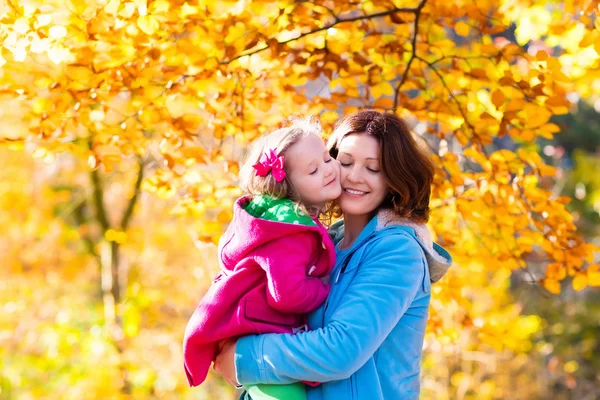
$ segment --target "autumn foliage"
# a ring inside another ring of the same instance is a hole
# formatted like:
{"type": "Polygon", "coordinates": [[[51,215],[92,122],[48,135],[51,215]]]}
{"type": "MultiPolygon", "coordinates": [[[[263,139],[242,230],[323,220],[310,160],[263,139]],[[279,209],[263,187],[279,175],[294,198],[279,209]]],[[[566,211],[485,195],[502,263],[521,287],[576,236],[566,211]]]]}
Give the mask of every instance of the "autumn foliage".
{"type": "MultiPolygon", "coordinates": [[[[551,184],[560,171],[544,163],[534,143],[540,138],[550,139],[561,130],[550,118],[570,111],[570,93],[589,99],[600,94],[600,12],[597,1],[485,0],[278,1],[88,0],[0,0],[0,140],[3,156],[2,210],[30,210],[0,217],[3,227],[20,226],[24,230],[6,246],[8,268],[24,279],[34,272],[43,281],[50,273],[57,289],[65,281],[80,301],[97,308],[89,317],[77,316],[79,326],[97,326],[96,330],[72,328],[56,322],[46,327],[62,339],[72,333],[74,342],[100,343],[114,349],[106,377],[119,377],[115,387],[122,393],[172,393],[185,391],[176,348],[186,319],[214,270],[213,247],[230,218],[232,200],[240,194],[236,181],[239,162],[247,143],[291,114],[316,114],[328,129],[341,115],[366,107],[388,110],[407,118],[433,154],[437,168],[433,187],[431,231],[452,252],[457,266],[434,290],[427,351],[442,353],[438,345],[490,346],[498,351],[530,352],[530,337],[539,327],[539,317],[523,315],[508,291],[511,276],[520,271],[538,289],[558,295],[565,280],[577,290],[600,285],[600,270],[593,257],[597,248],[581,239],[565,206],[571,199],[553,194],[551,184]],[[138,354],[149,352],[159,331],[170,348],[165,354],[177,354],[166,369],[177,382],[160,387],[160,368],[138,354]],[[58,261],[50,260],[44,250],[53,248],[58,261]],[[201,274],[196,265],[211,264],[201,274]],[[25,183],[36,177],[36,188],[25,183]]],[[[56,315],[74,304],[60,303],[47,312],[56,315]]],[[[34,349],[9,333],[11,343],[20,343],[28,353],[34,349]]],[[[29,365],[34,361],[14,358],[14,365],[29,365]]],[[[40,298],[26,303],[32,308],[46,300],[40,298]]],[[[8,316],[3,325],[17,323],[8,316]]]]}

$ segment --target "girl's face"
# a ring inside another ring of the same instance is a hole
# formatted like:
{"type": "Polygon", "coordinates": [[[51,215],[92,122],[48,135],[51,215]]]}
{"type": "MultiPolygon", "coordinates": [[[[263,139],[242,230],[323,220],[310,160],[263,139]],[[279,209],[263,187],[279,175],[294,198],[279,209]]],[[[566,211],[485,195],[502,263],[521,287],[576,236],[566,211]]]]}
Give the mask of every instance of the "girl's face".
{"type": "Polygon", "coordinates": [[[285,153],[285,167],[288,172],[289,180],[296,190],[302,203],[308,208],[313,207],[322,208],[326,203],[339,197],[341,192],[339,176],[339,164],[331,157],[326,149],[322,139],[314,134],[310,134],[301,138],[300,141],[289,147],[285,153]]]}
{"type": "Polygon", "coordinates": [[[382,204],[389,191],[387,182],[381,169],[379,157],[380,144],[376,138],[371,135],[363,133],[346,135],[340,142],[337,160],[341,166],[340,178],[342,189],[342,193],[339,199],[339,206],[345,215],[368,216],[382,204]]]}

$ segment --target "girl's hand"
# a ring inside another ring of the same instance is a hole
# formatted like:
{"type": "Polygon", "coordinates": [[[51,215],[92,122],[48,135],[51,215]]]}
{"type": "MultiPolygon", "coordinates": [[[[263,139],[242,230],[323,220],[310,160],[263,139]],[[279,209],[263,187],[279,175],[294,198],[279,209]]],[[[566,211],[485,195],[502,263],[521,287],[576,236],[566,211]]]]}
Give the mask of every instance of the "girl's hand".
{"type": "Polygon", "coordinates": [[[237,381],[234,361],[235,349],[237,341],[236,339],[231,339],[219,342],[219,352],[214,362],[214,370],[218,373],[230,384],[234,386],[238,386],[240,385],[237,381]]]}

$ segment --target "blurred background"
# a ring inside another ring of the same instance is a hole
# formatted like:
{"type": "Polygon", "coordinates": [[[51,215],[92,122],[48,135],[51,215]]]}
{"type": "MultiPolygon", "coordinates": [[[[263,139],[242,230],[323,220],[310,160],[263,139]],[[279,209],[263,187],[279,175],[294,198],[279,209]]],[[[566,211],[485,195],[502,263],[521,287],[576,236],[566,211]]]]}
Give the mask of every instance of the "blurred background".
{"type": "Polygon", "coordinates": [[[438,169],[433,193],[431,230],[452,252],[456,264],[434,290],[422,370],[422,399],[600,399],[600,279],[596,246],[600,246],[600,26],[597,1],[467,1],[451,4],[441,1],[254,1],[0,1],[0,286],[0,399],[236,399],[237,393],[214,374],[199,388],[188,388],[182,365],[182,339],[187,320],[219,269],[215,244],[231,216],[232,201],[241,194],[235,182],[240,158],[250,140],[295,113],[320,116],[328,133],[338,116],[365,106],[391,110],[407,118],[434,156],[438,169]]]}

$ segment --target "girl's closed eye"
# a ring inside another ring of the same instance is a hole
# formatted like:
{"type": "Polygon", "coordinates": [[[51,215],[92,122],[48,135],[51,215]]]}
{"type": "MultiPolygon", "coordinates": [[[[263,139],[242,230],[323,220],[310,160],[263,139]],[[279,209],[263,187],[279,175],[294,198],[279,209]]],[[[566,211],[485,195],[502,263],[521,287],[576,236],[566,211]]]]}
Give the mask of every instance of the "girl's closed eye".
{"type": "Polygon", "coordinates": [[[309,175],[313,175],[316,174],[317,170],[318,172],[318,167],[316,168],[311,172],[310,171],[309,175]]]}

